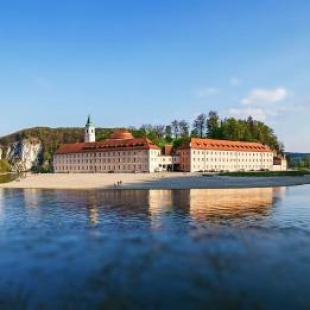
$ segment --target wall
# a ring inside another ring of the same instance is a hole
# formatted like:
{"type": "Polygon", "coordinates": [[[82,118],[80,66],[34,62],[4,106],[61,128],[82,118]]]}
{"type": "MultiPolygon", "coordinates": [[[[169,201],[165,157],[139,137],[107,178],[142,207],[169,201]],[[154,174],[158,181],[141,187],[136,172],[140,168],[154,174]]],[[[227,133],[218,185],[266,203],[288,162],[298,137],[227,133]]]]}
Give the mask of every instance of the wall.
{"type": "Polygon", "coordinates": [[[150,165],[149,162],[149,150],[136,150],[132,151],[119,151],[97,152],[74,153],[66,154],[55,154],[53,160],[54,172],[99,172],[135,172],[133,171],[142,172],[149,172],[150,165]]]}

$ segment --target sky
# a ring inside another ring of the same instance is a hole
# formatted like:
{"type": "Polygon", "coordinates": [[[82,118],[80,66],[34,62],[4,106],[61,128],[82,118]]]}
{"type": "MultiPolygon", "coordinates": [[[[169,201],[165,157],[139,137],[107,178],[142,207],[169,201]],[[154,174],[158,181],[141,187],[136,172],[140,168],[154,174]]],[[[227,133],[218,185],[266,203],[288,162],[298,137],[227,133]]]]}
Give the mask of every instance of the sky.
{"type": "Polygon", "coordinates": [[[33,126],[66,127],[84,126],[89,113],[97,127],[116,127],[139,126],[143,124],[168,124],[175,119],[184,119],[191,123],[198,114],[216,110],[221,118],[232,117],[244,119],[250,115],[255,119],[263,121],[274,130],[280,141],[284,143],[286,151],[310,152],[310,79],[310,1],[304,0],[152,0],[1,0],[0,5],[0,136],[33,126]]]}

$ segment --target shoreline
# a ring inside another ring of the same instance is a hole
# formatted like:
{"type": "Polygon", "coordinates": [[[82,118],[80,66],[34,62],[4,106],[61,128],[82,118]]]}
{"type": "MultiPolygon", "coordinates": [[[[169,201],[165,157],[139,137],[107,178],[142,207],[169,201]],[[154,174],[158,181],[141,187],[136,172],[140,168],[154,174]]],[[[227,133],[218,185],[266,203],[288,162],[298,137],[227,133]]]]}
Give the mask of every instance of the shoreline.
{"type": "Polygon", "coordinates": [[[202,173],[172,173],[167,172],[161,173],[146,174],[148,173],[127,174],[123,173],[119,174],[53,174],[32,174],[13,181],[8,183],[0,183],[0,189],[48,189],[55,190],[59,189],[68,190],[109,190],[113,189],[118,190],[124,189],[129,190],[166,190],[197,189],[222,189],[272,187],[280,187],[310,184],[310,176],[296,176],[266,177],[241,177],[219,176],[203,176],[202,173]],[[121,184],[116,183],[121,181],[121,184]]]}

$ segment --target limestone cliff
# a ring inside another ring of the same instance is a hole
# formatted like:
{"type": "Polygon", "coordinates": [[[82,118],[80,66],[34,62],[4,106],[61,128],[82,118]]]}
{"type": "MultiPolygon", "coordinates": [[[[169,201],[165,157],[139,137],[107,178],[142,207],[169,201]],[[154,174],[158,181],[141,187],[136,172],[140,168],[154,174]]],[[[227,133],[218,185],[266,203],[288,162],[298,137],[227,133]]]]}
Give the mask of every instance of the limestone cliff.
{"type": "MultiPolygon", "coordinates": [[[[51,163],[51,159],[54,152],[62,145],[66,143],[71,143],[82,142],[84,139],[84,128],[67,127],[61,128],[37,127],[25,129],[2,137],[0,137],[0,156],[5,159],[17,169],[21,170],[35,168],[40,171],[43,167],[45,171],[50,169],[51,163]]],[[[106,128],[96,128],[96,139],[98,140],[103,139],[111,133],[112,129],[106,128]]]]}
{"type": "Polygon", "coordinates": [[[42,143],[40,140],[33,138],[29,139],[24,139],[13,142],[5,147],[0,147],[0,154],[2,158],[7,160],[12,166],[14,170],[21,170],[19,171],[29,170],[35,166],[37,166],[42,159],[43,153],[43,148],[42,143]]]}

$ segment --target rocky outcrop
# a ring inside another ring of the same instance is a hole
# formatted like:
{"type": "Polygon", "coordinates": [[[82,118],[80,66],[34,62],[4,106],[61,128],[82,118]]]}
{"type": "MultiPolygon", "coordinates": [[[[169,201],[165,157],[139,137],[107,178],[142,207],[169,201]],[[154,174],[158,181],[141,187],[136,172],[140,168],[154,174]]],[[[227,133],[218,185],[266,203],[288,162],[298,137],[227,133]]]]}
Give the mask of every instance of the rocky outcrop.
{"type": "Polygon", "coordinates": [[[11,163],[14,170],[18,170],[23,171],[29,170],[35,166],[36,166],[42,161],[43,153],[43,147],[41,141],[35,138],[29,139],[24,139],[16,141],[6,147],[6,149],[0,147],[0,153],[2,153],[4,159],[11,163]]]}

